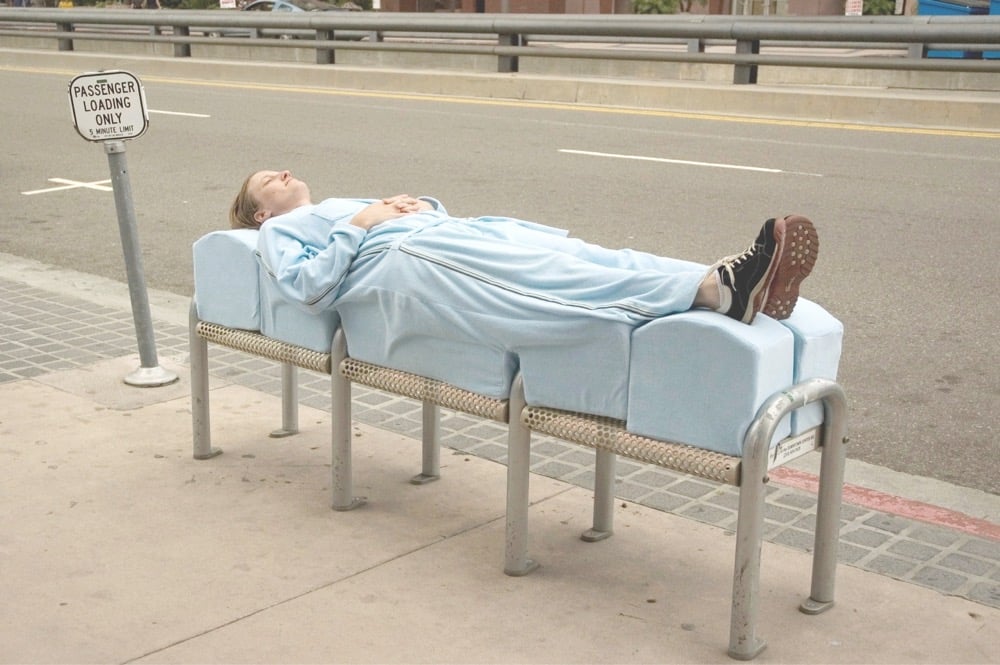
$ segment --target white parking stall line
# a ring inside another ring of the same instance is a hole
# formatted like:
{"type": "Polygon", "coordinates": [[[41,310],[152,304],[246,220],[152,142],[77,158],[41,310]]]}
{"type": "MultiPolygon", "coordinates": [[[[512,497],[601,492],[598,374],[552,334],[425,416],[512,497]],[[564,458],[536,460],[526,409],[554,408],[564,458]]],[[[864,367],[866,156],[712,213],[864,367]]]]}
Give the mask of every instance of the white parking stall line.
{"type": "Polygon", "coordinates": [[[692,166],[739,170],[768,173],[798,175],[814,177],[823,177],[823,174],[783,170],[781,169],[732,164],[704,162],[645,156],[609,153],[567,149],[558,149],[563,153],[610,158],[646,161],[692,166]]]}
{"type": "Polygon", "coordinates": [[[211,115],[205,114],[184,112],[180,112],[160,110],[148,109],[147,114],[155,114],[177,116],[199,118],[211,118],[211,115]]]}
{"type": "Polygon", "coordinates": [[[89,182],[76,181],[62,178],[49,178],[47,181],[60,184],[61,186],[22,192],[22,195],[32,195],[66,190],[70,189],[83,188],[106,192],[112,192],[114,187],[108,186],[111,182],[111,179],[89,182]]]}

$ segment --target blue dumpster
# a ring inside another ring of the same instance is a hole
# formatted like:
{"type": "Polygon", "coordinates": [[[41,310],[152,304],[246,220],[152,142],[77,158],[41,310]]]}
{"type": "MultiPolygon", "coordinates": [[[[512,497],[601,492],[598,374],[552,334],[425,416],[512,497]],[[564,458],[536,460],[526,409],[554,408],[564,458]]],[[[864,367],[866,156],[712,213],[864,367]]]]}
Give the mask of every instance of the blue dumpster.
{"type": "MultiPolygon", "coordinates": [[[[998,0],[919,0],[918,9],[918,15],[941,16],[980,15],[991,13],[991,2],[996,4],[998,0]]],[[[926,54],[930,57],[953,58],[980,58],[980,53],[976,52],[953,50],[931,50],[926,54]]]]}
{"type": "MultiPolygon", "coordinates": [[[[1000,0],[991,0],[988,14],[1000,16],[1000,0]]],[[[1000,51],[988,51],[983,54],[985,58],[1000,59],[1000,51]]]]}

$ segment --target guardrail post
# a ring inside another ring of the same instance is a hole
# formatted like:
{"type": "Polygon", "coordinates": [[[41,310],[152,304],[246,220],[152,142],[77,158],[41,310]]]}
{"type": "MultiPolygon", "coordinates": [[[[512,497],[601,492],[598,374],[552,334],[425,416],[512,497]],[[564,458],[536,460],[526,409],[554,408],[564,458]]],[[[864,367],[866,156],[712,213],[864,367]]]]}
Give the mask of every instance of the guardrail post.
{"type": "MultiPolygon", "coordinates": [[[[185,43],[175,42],[174,44],[173,51],[174,57],[191,57],[191,47],[190,43],[184,42],[185,43]]],[[[173,35],[181,37],[188,37],[190,34],[189,26],[173,26],[173,35]]]]}
{"type": "MultiPolygon", "coordinates": [[[[58,41],[58,51],[74,51],[74,44],[72,39],[68,38],[60,38],[58,41]]],[[[56,24],[57,31],[61,33],[72,33],[74,30],[74,25],[71,23],[61,22],[56,24]]]]}
{"type": "MultiPolygon", "coordinates": [[[[316,64],[335,64],[335,50],[332,48],[317,46],[316,53],[316,64]]],[[[317,42],[326,41],[334,40],[334,30],[316,29],[316,37],[317,42]]]]}
{"type": "MultiPolygon", "coordinates": [[[[757,84],[757,64],[737,64],[734,68],[733,84],[757,84]]],[[[759,54],[760,48],[760,40],[737,40],[736,45],[736,54],[750,54],[754,55],[759,54]]]]}
{"type": "MultiPolygon", "coordinates": [[[[518,55],[500,55],[498,58],[498,72],[503,73],[509,73],[519,71],[518,55]]],[[[523,46],[526,42],[522,35],[518,34],[499,34],[497,43],[501,46],[523,46]]]]}
{"type": "Polygon", "coordinates": [[[907,58],[922,59],[927,57],[928,48],[926,43],[919,43],[917,44],[910,44],[908,48],[907,54],[907,58]]]}
{"type": "Polygon", "coordinates": [[[705,49],[705,44],[703,39],[697,38],[694,38],[687,40],[687,53],[704,53],[705,49]]]}

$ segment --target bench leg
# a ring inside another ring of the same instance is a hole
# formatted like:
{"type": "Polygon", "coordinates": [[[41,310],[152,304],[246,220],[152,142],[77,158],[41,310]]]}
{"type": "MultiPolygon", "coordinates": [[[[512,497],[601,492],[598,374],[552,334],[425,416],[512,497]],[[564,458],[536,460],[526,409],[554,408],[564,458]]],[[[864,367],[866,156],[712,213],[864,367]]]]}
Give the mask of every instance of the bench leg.
{"type": "Polygon", "coordinates": [[[846,452],[846,403],[842,393],[835,392],[823,399],[825,411],[822,454],[820,469],[811,590],[810,596],[800,606],[800,611],[807,614],[820,614],[834,605],[834,587],[839,539],[841,504],[846,452]]]}
{"type": "Polygon", "coordinates": [[[193,457],[198,460],[206,460],[221,454],[222,450],[211,446],[209,390],[207,341],[196,332],[198,321],[195,306],[192,301],[189,317],[189,345],[191,380],[191,400],[193,435],[193,457]]]}
{"type": "Polygon", "coordinates": [[[422,407],[422,472],[410,479],[410,483],[420,485],[440,479],[440,411],[436,404],[424,400],[422,407]]]}
{"type": "Polygon", "coordinates": [[[530,430],[522,424],[520,418],[525,405],[522,380],[518,374],[513,383],[509,403],[508,432],[507,493],[506,520],[505,574],[512,576],[524,576],[536,569],[539,565],[529,558],[527,544],[528,532],[530,458],[530,430]]]}
{"type": "Polygon", "coordinates": [[[799,608],[806,613],[819,613],[832,606],[842,482],[843,478],[846,419],[846,398],[841,388],[834,382],[822,379],[812,379],[773,396],[760,409],[745,438],[741,470],[729,654],[733,659],[752,660],[766,647],[766,642],[756,634],[765,495],[765,486],[768,481],[768,449],[779,421],[794,410],[814,401],[822,401],[824,405],[824,448],[821,468],[819,504],[817,508],[816,551],[814,555],[812,597],[799,608]]]}
{"type": "Polygon", "coordinates": [[[363,505],[366,501],[365,497],[353,497],[352,459],[351,454],[351,388],[349,380],[339,372],[340,362],[346,357],[346,344],[342,331],[338,329],[334,336],[331,361],[331,398],[332,486],[333,490],[332,509],[339,511],[348,511],[363,505]]]}
{"type": "Polygon", "coordinates": [[[765,488],[764,474],[756,475],[744,465],[742,470],[743,476],[740,484],[731,621],[730,632],[729,657],[741,660],[751,660],[764,650],[766,642],[756,634],[765,488]]]}
{"type": "Polygon", "coordinates": [[[582,534],[581,539],[587,542],[596,542],[610,537],[613,533],[614,505],[614,492],[616,457],[615,453],[602,449],[596,449],[595,476],[595,487],[593,517],[593,527],[582,534]]]}
{"type": "Polygon", "coordinates": [[[289,363],[282,363],[282,427],[273,431],[268,435],[273,438],[281,438],[295,434],[299,432],[298,419],[298,391],[297,368],[289,363]]]}
{"type": "Polygon", "coordinates": [[[766,484],[768,480],[768,448],[778,422],[791,408],[790,399],[775,406],[773,397],[761,409],[745,435],[740,472],[738,509],[729,647],[728,654],[732,659],[751,660],[764,650],[766,642],[756,634],[758,607],[760,570],[766,484]]]}

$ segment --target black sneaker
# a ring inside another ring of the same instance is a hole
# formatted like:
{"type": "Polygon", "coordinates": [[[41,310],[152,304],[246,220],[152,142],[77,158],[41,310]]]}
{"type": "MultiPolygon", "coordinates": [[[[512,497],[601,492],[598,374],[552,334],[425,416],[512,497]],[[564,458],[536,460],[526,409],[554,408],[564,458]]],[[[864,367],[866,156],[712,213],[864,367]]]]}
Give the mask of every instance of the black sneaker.
{"type": "Polygon", "coordinates": [[[750,323],[761,308],[767,296],[768,287],[777,267],[776,258],[780,256],[781,242],[784,220],[768,219],[753,244],[743,253],[723,258],[714,266],[721,284],[729,289],[731,296],[731,305],[725,314],[744,323],[750,323]]]}
{"type": "Polygon", "coordinates": [[[731,305],[725,314],[744,323],[750,323],[760,310],[775,318],[782,319],[789,316],[798,296],[798,286],[811,270],[818,250],[818,239],[812,223],[804,217],[791,216],[781,219],[769,219],[763,226],[755,242],[743,253],[722,259],[714,266],[722,285],[730,289],[731,305]]]}

